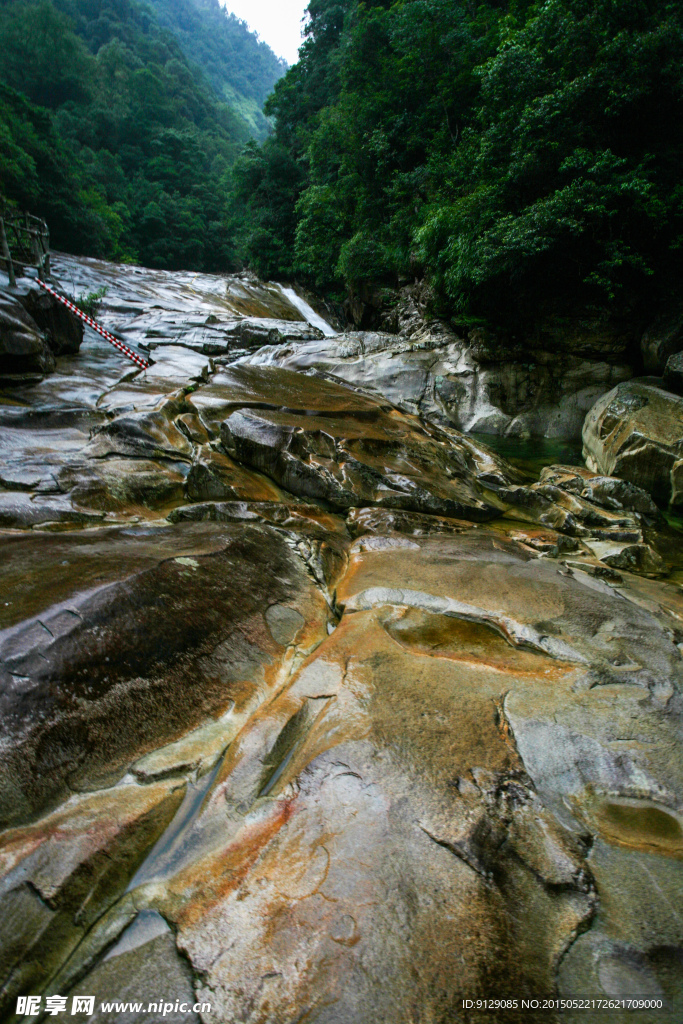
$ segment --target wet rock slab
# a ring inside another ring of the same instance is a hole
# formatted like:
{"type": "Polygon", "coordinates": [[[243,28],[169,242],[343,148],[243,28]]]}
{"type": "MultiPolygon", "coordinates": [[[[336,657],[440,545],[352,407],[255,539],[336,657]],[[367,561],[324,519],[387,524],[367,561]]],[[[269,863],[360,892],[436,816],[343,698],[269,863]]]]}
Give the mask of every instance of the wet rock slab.
{"type": "Polygon", "coordinates": [[[161,783],[144,787],[129,786],[74,798],[59,810],[35,824],[8,830],[0,836],[0,902],[4,924],[0,938],[0,971],[3,977],[2,1003],[12,1005],[19,994],[40,990],[108,907],[116,903],[149,845],[169,826],[183,798],[184,785],[176,783],[161,783]]]}
{"type": "Polygon", "coordinates": [[[10,597],[2,609],[1,657],[3,726],[0,793],[0,812],[5,823],[21,821],[74,790],[88,789],[120,778],[140,755],[223,713],[232,700],[244,704],[257,700],[277,674],[284,647],[273,639],[263,615],[271,604],[293,604],[300,610],[303,634],[323,630],[326,604],[308,577],[304,565],[279,534],[265,527],[184,523],[172,528],[143,527],[77,534],[7,538],[3,544],[2,591],[10,597]],[[115,726],[122,720],[128,724],[124,731],[115,726]]]}
{"type": "Polygon", "coordinates": [[[576,351],[563,351],[558,339],[546,339],[545,345],[529,347],[515,359],[508,350],[482,357],[481,346],[456,335],[443,323],[428,320],[413,307],[412,315],[399,318],[399,333],[376,331],[351,331],[329,338],[308,341],[292,339],[245,356],[245,361],[306,372],[313,369],[333,374],[354,385],[372,388],[406,412],[417,413],[460,430],[511,436],[579,437],[585,416],[597,398],[620,381],[631,377],[633,373],[619,344],[609,358],[596,337],[597,349],[593,349],[588,338],[578,336],[569,343],[576,351]]]}
{"type": "Polygon", "coordinates": [[[97,317],[105,327],[134,347],[141,345],[156,351],[166,345],[182,346],[209,355],[236,356],[259,346],[291,340],[303,341],[322,337],[322,332],[305,321],[299,308],[293,304],[278,284],[261,282],[251,274],[221,276],[179,271],[159,271],[55,253],[52,258],[53,271],[62,281],[67,282],[76,297],[96,292],[102,293],[97,317]]]}
{"type": "MultiPolygon", "coordinates": [[[[280,368],[241,366],[232,367],[210,386],[222,392],[216,403],[205,415],[221,416],[220,436],[224,449],[234,457],[273,478],[284,489],[302,497],[321,499],[338,509],[368,504],[475,519],[492,518],[501,507],[486,501],[476,479],[492,473],[504,482],[507,469],[493,455],[458,436],[399,412],[360,389],[353,390],[326,377],[300,375],[280,368]]],[[[204,399],[202,388],[195,399],[201,410],[204,399]]]]}
{"type": "MultiPolygon", "coordinates": [[[[186,507],[204,521],[145,530],[90,531],[57,539],[51,597],[62,610],[76,563],[84,586],[90,573],[125,599],[108,644],[109,620],[100,617],[97,643],[88,660],[89,686],[98,683],[97,664],[111,676],[93,702],[117,691],[116,714],[128,723],[127,737],[102,751],[108,765],[92,764],[92,733],[72,732],[70,786],[105,788],[3,834],[4,879],[32,877],[50,895],[46,870],[71,880],[126,826],[106,827],[120,803],[132,820],[146,808],[175,807],[164,834],[141,830],[128,893],[115,902],[104,878],[96,916],[75,939],[41,917],[23,962],[35,965],[38,950],[59,968],[47,991],[102,992],[112,983],[146,1001],[155,999],[156,981],[145,980],[135,963],[148,964],[174,989],[212,1004],[210,1019],[294,1021],[305,1011],[315,1021],[410,1019],[410,1006],[421,1005],[436,1019],[456,1019],[462,996],[491,993],[491,985],[523,993],[622,990],[634,973],[667,998],[675,997],[676,965],[659,951],[683,941],[671,904],[681,877],[680,689],[683,665],[675,639],[683,630],[683,606],[674,586],[645,580],[614,587],[583,573],[578,577],[501,530],[444,519],[428,534],[422,518],[380,509],[353,513],[353,543],[338,518],[300,506],[219,502],[186,507]],[[317,531],[340,538],[347,555],[327,577],[334,612],[310,578],[304,548],[317,531]],[[134,601],[138,664],[154,663],[154,675],[136,670],[136,702],[126,706],[126,605],[134,601]],[[150,720],[145,694],[157,685],[164,717],[150,720]],[[156,742],[131,741],[145,719],[156,742]],[[98,823],[87,842],[85,820],[98,823]],[[156,603],[144,601],[144,578],[156,603]]],[[[40,611],[46,655],[57,665],[60,614],[40,611]]],[[[80,649],[93,621],[92,605],[74,600],[80,649]]],[[[28,592],[12,617],[37,622],[40,595],[28,592]]],[[[57,750],[48,711],[42,751],[57,750]]]]}
{"type": "MultiPolygon", "coordinates": [[[[0,1002],[10,1017],[18,994],[94,995],[97,1000],[174,1001],[168,1020],[260,1024],[460,1021],[463,997],[646,994],[667,1000],[672,1020],[681,1016],[682,739],[683,597],[676,575],[676,540],[648,493],[631,483],[578,466],[552,466],[530,481],[473,439],[411,414],[365,386],[262,364],[227,365],[189,344],[159,345],[149,371],[133,372],[88,336],[80,356],[59,356],[51,378],[0,394],[0,433],[4,428],[0,532],[0,1002]],[[176,1002],[211,1004],[211,1011],[175,1011],[176,1002]]],[[[246,279],[225,298],[226,282],[124,268],[118,295],[115,269],[102,264],[112,288],[106,315],[132,322],[153,293],[166,324],[178,299],[244,303],[241,323],[269,312],[245,307],[258,297],[246,279]]],[[[512,1019],[507,1011],[486,1014],[494,1024],[512,1019]]]]}

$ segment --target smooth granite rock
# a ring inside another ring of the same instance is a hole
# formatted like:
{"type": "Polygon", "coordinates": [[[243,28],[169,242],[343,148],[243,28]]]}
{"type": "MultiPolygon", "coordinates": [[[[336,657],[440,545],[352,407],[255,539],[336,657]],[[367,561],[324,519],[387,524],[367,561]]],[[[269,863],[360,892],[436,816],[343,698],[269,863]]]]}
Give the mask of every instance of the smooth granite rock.
{"type": "Polygon", "coordinates": [[[355,385],[372,388],[399,407],[462,430],[521,437],[579,438],[586,413],[601,394],[634,373],[623,353],[583,351],[577,341],[577,353],[538,348],[515,360],[506,352],[498,359],[481,358],[476,346],[453,333],[443,325],[416,317],[398,335],[384,332],[348,332],[329,338],[267,347],[245,358],[246,362],[306,371],[313,369],[329,372],[355,385]]]}
{"type": "MultiPolygon", "coordinates": [[[[586,1022],[585,1011],[469,1009],[462,1000],[640,996],[662,1000],[662,1012],[638,1011],[643,1024],[681,1019],[683,835],[683,543],[638,480],[621,479],[605,466],[551,465],[536,479],[451,427],[421,417],[390,395],[324,372],[220,361],[194,346],[182,304],[213,302],[233,317],[281,319],[276,288],[245,279],[169,274],[74,260],[86,283],[108,280],[107,315],[133,324],[155,296],[167,331],[174,309],[183,343],[154,347],[155,365],[139,373],[88,332],[78,355],[58,355],[54,373],[37,384],[0,390],[0,1014],[16,1022],[16,998],[29,993],[66,998],[68,1019],[114,1024],[166,1020],[179,1024],[486,1024],[586,1022]],[[70,1013],[74,996],[94,997],[93,1012],[70,1013]]],[[[640,405],[624,403],[623,426],[650,411],[663,432],[674,395],[641,382],[640,405]]],[[[625,1024],[633,1014],[616,1008],[608,1020],[625,1024]]]]}
{"type": "MultiPolygon", "coordinates": [[[[588,576],[582,583],[502,536],[475,526],[469,534],[429,537],[370,550],[353,545],[349,567],[337,590],[342,622],[228,752],[175,861],[152,860],[145,891],[167,892],[157,905],[176,924],[179,946],[197,973],[196,993],[211,1003],[220,1020],[295,1020],[304,1010],[313,1021],[410,1020],[414,1004],[438,1020],[454,1019],[466,993],[557,991],[558,964],[564,972],[560,995],[575,992],[576,979],[565,963],[579,935],[592,932],[620,966],[635,954],[656,964],[657,948],[644,895],[619,922],[608,907],[629,886],[645,885],[654,901],[673,897],[680,844],[679,765],[671,776],[678,718],[672,703],[681,681],[681,658],[668,633],[667,612],[653,614],[588,576]],[[614,868],[595,883],[590,835],[610,851],[614,868]],[[633,822],[618,810],[637,788],[633,822]],[[628,741],[637,708],[639,743],[628,741]],[[223,843],[216,841],[216,822],[223,821],[223,843]]],[[[681,941],[674,916],[660,918],[665,942],[681,941]]],[[[654,969],[655,982],[668,986],[667,973],[654,969]]]]}
{"type": "Polygon", "coordinates": [[[126,889],[130,877],[150,848],[172,821],[183,799],[185,786],[183,780],[142,786],[129,785],[75,798],[35,824],[7,830],[0,835],[0,911],[4,923],[0,933],[0,970],[4,983],[0,1003],[5,1013],[20,994],[40,991],[70,951],[76,949],[89,930],[126,889]]]}
{"type": "Polygon", "coordinates": [[[661,388],[659,379],[645,378],[619,385],[596,403],[586,418],[583,433],[584,456],[590,469],[603,474],[620,477],[646,490],[660,506],[670,505],[677,507],[683,505],[683,397],[661,388]]]}
{"type": "Polygon", "coordinates": [[[271,603],[293,604],[301,612],[309,637],[325,629],[325,603],[300,561],[277,531],[256,525],[182,523],[174,527],[146,526],[49,536],[14,536],[3,543],[2,592],[11,597],[0,610],[0,686],[3,732],[0,748],[0,818],[6,823],[23,821],[72,790],[82,791],[118,780],[137,757],[224,712],[231,701],[254,708],[277,676],[283,651],[271,638],[262,615],[271,603]]]}
{"type": "Polygon", "coordinates": [[[369,504],[478,519],[494,516],[499,507],[482,499],[484,485],[506,483],[514,471],[483,447],[453,432],[424,424],[365,391],[350,388],[326,376],[304,375],[275,367],[242,365],[217,376],[211,385],[192,396],[208,428],[213,430],[219,421],[222,447],[234,458],[273,478],[284,489],[298,496],[323,500],[338,508],[369,504]]]}
{"type": "Polygon", "coordinates": [[[301,302],[292,291],[272,282],[261,282],[251,273],[223,276],[181,271],[160,271],[128,265],[116,265],[99,260],[54,253],[51,260],[53,272],[69,284],[76,295],[104,290],[98,314],[99,322],[134,348],[141,345],[152,350],[155,359],[160,347],[179,346],[207,355],[235,358],[265,344],[277,344],[290,340],[303,341],[322,337],[323,332],[306,319],[306,314],[319,321],[313,310],[301,302]]]}

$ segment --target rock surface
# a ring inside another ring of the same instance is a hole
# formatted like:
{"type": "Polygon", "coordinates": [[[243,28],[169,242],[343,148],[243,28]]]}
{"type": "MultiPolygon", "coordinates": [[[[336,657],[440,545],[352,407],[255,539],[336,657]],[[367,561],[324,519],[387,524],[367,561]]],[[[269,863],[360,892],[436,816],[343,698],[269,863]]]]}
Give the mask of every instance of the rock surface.
{"type": "MultiPolygon", "coordinates": [[[[134,372],[89,332],[79,355],[61,355],[50,378],[0,393],[0,839],[0,1006],[10,1020],[20,994],[96,999],[95,1011],[73,1019],[262,1024],[399,1024],[534,1020],[502,1010],[464,1012],[462,999],[645,996],[664,1000],[671,1021],[681,1017],[682,737],[683,550],[647,492],[634,484],[582,466],[552,465],[535,480],[457,430],[418,416],[358,381],[351,386],[326,373],[216,359],[191,345],[159,343],[149,370],[134,372]],[[109,999],[143,1003],[126,1017],[101,1008],[109,999]]],[[[126,304],[147,286],[159,295],[165,275],[126,269],[126,304]]],[[[541,1018],[578,1024],[586,1015],[572,1010],[541,1018]]]]}
{"type": "Polygon", "coordinates": [[[59,301],[39,287],[32,278],[19,278],[15,288],[9,288],[6,275],[0,271],[0,381],[6,385],[34,382],[55,369],[54,355],[77,354],[84,334],[83,323],[73,316],[59,301]]]}
{"type": "Polygon", "coordinates": [[[2,614],[4,629],[0,643],[3,738],[0,760],[0,820],[6,823],[23,820],[71,792],[117,781],[137,757],[224,712],[232,704],[240,715],[276,670],[281,646],[271,638],[261,613],[271,604],[296,605],[304,636],[323,628],[323,600],[280,535],[248,523],[241,528],[184,523],[171,529],[161,526],[57,535],[47,540],[35,535],[13,537],[4,547],[2,592],[12,595],[2,614]],[[75,580],[92,584],[74,593],[75,580]],[[124,731],[114,727],[121,720],[129,724],[124,731]],[[165,608],[165,627],[157,620],[165,608]]]}
{"type": "Polygon", "coordinates": [[[678,395],[683,395],[683,352],[678,352],[668,358],[664,369],[663,380],[664,387],[678,395]]]}
{"type": "Polygon", "coordinates": [[[634,376],[624,341],[577,327],[570,347],[566,338],[547,338],[527,343],[520,352],[492,351],[490,341],[475,334],[466,341],[442,323],[427,320],[409,300],[400,310],[395,333],[360,331],[307,342],[292,341],[275,348],[271,346],[244,358],[253,363],[263,363],[301,371],[313,369],[327,371],[353,384],[373,388],[402,409],[466,431],[525,437],[579,438],[585,415],[598,397],[618,382],[634,376]]]}
{"type": "Polygon", "coordinates": [[[19,383],[39,379],[55,367],[54,357],[45,339],[39,330],[37,325],[15,296],[0,289],[0,382],[7,384],[15,382],[19,383]]]}
{"type": "Polygon", "coordinates": [[[492,518],[500,509],[483,499],[485,484],[506,482],[506,469],[485,449],[455,433],[425,425],[365,393],[353,391],[335,381],[276,368],[239,365],[217,376],[214,387],[223,390],[221,438],[224,449],[239,461],[267,474],[286,490],[303,497],[323,500],[336,508],[349,508],[359,503],[477,519],[492,518]]]}
{"type": "Polygon", "coordinates": [[[288,340],[303,341],[323,337],[323,330],[304,319],[307,314],[316,324],[320,319],[308,305],[291,290],[274,283],[263,283],[249,273],[222,277],[191,272],[170,272],[125,265],[120,266],[93,259],[77,258],[57,253],[52,255],[52,268],[57,277],[70,283],[74,294],[103,293],[98,314],[99,322],[134,348],[139,345],[153,350],[160,345],[176,344],[208,355],[236,357],[266,344],[277,344],[288,340]]]}
{"type": "Polygon", "coordinates": [[[641,348],[645,370],[649,373],[658,375],[662,373],[670,356],[683,350],[683,315],[680,310],[671,310],[663,315],[645,330],[641,340],[641,348]]]}
{"type": "Polygon", "coordinates": [[[658,378],[644,378],[619,385],[596,403],[587,416],[583,432],[584,456],[588,466],[598,472],[618,476],[648,491],[659,505],[683,506],[683,398],[663,388],[658,378]]]}
{"type": "Polygon", "coordinates": [[[52,296],[29,279],[24,279],[18,282],[18,297],[20,302],[45,336],[50,349],[56,355],[74,354],[78,352],[84,336],[84,323],[72,315],[67,308],[52,296]]]}

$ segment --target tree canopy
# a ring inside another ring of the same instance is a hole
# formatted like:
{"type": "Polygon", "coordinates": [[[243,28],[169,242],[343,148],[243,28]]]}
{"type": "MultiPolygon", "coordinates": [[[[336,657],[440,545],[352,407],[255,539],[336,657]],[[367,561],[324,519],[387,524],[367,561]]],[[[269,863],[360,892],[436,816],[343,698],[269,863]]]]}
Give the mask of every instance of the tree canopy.
{"type": "Polygon", "coordinates": [[[683,259],[683,7],[672,0],[310,0],[300,60],[282,76],[283,63],[215,0],[4,0],[0,5],[0,191],[48,219],[58,246],[156,266],[224,270],[247,264],[266,277],[296,278],[338,297],[425,276],[442,307],[463,323],[527,324],[544,312],[613,310],[632,315],[678,287],[683,259]]]}
{"type": "Polygon", "coordinates": [[[683,233],[683,8],[670,0],[548,0],[544,3],[514,0],[311,0],[306,40],[299,62],[278,82],[266,108],[276,121],[275,134],[258,150],[252,148],[235,165],[232,202],[243,210],[235,241],[242,258],[270,274],[298,275],[315,285],[336,292],[426,274],[445,307],[464,321],[526,323],[544,306],[558,311],[608,308],[630,311],[666,292],[680,276],[683,233]]]}

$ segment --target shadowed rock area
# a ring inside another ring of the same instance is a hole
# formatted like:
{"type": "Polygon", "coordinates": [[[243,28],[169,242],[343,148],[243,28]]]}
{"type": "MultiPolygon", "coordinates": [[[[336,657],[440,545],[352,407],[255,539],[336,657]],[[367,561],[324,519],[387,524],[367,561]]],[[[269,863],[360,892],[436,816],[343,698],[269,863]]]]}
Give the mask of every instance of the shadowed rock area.
{"type": "MultiPolygon", "coordinates": [[[[439,418],[326,367],[300,369],[244,358],[245,345],[224,341],[258,317],[276,352],[282,324],[316,330],[287,316],[275,285],[95,264],[110,289],[103,318],[127,324],[129,342],[150,344],[153,317],[174,311],[178,332],[157,335],[150,368],[139,372],[88,330],[79,353],[53,354],[54,372],[32,383],[17,379],[0,391],[0,1006],[11,1021],[20,995],[96,996],[93,1021],[152,1019],[146,1011],[117,1015],[100,1007],[108,1000],[173,1003],[164,1019],[195,1024],[379,1024],[586,1020],[583,1011],[477,1011],[462,1000],[587,997],[660,999],[671,1021],[683,1014],[681,687],[683,683],[683,557],[679,538],[642,482],[603,463],[547,466],[537,479],[439,418]],[[220,352],[199,341],[190,321],[222,308],[220,352]]],[[[63,257],[60,271],[90,288],[94,262],[63,257]]],[[[667,393],[636,381],[633,393],[667,393]]],[[[631,1021],[628,1011],[614,1010],[606,1020],[631,1021]]],[[[647,1009],[639,1021],[668,1019],[647,1009]]]]}

